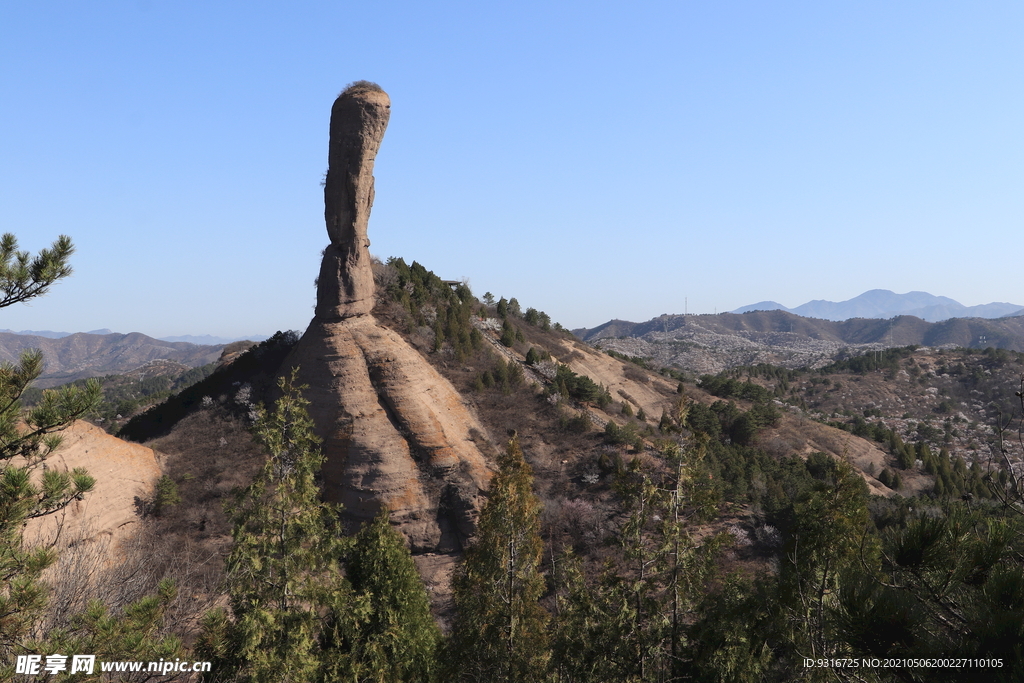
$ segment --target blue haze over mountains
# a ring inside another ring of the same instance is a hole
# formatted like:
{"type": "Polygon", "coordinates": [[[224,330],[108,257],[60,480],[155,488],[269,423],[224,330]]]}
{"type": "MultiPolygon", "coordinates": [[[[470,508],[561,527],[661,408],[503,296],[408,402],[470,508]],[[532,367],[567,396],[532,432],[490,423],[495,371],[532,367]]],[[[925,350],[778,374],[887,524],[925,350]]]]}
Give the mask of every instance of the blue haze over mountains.
{"type": "MultiPolygon", "coordinates": [[[[899,294],[883,289],[875,289],[843,302],[834,302],[823,300],[813,300],[791,309],[775,301],[764,301],[735,309],[729,313],[739,314],[755,311],[767,311],[780,310],[804,317],[835,321],[843,321],[856,318],[886,319],[902,315],[914,316],[929,322],[939,322],[954,318],[973,318],[994,319],[1024,315],[1024,305],[1002,302],[996,302],[973,306],[965,306],[950,298],[917,291],[899,294]]],[[[210,335],[161,336],[160,341],[175,342],[186,342],[199,345],[221,345],[241,340],[264,341],[268,335],[255,335],[244,337],[221,337],[210,335]]],[[[75,334],[70,332],[1,329],[0,333],[37,336],[58,339],[75,334]]],[[[103,335],[112,334],[110,329],[90,330],[87,334],[103,335]]]]}
{"type": "MultiPolygon", "coordinates": [[[[267,335],[256,335],[241,337],[219,337],[211,335],[182,335],[157,338],[161,341],[174,342],[185,342],[200,345],[220,345],[243,340],[261,342],[268,338],[267,335]]],[[[53,339],[60,339],[77,333],[46,330],[26,330],[16,331],[8,329],[1,329],[0,333],[36,336],[53,339]]],[[[87,331],[85,334],[103,335],[114,334],[109,328],[87,331]]]]}
{"type": "Polygon", "coordinates": [[[846,301],[838,302],[814,300],[793,308],[788,308],[774,301],[765,301],[735,309],[732,313],[740,314],[752,311],[782,310],[804,317],[836,321],[841,321],[853,318],[879,318],[886,319],[902,315],[914,316],[929,322],[938,322],[953,318],[984,318],[991,319],[1024,315],[1024,305],[998,302],[973,306],[965,306],[950,298],[917,291],[899,294],[883,289],[874,289],[846,301]]]}

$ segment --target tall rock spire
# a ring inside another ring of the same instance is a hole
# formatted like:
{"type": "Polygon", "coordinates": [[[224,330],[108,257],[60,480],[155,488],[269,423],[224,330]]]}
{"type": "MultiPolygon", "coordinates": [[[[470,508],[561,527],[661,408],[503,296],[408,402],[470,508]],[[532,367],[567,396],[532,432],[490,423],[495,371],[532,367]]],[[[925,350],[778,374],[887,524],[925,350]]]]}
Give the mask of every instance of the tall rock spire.
{"type": "Polygon", "coordinates": [[[318,282],[316,315],[281,369],[285,373],[297,366],[318,436],[322,437],[325,460],[322,470],[325,498],[342,504],[350,521],[371,521],[383,504],[390,510],[392,523],[405,535],[413,552],[425,554],[458,552],[474,529],[475,514],[492,472],[477,444],[487,446],[485,431],[454,388],[424,357],[395,332],[378,324],[372,313],[375,286],[368,248],[367,225],[374,196],[372,168],[390,115],[390,99],[379,86],[359,81],[342,92],[333,105],[330,130],[329,168],[325,186],[325,219],[331,243],[325,250],[318,282]]]}
{"type": "Polygon", "coordinates": [[[316,315],[321,321],[334,321],[370,313],[374,303],[374,282],[368,246],[367,227],[374,197],[374,162],[390,118],[390,98],[378,85],[360,81],[345,89],[334,102],[330,124],[329,165],[324,189],[326,227],[331,242],[324,253],[319,276],[316,315]]]}

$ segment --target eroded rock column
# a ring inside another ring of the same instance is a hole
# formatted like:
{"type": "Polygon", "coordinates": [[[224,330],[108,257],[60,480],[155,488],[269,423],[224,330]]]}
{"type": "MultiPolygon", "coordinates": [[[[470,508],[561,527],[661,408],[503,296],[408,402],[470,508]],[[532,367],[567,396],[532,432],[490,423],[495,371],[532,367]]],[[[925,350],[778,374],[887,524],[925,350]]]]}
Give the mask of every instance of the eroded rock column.
{"type": "Polygon", "coordinates": [[[284,373],[297,366],[318,436],[322,437],[325,459],[323,473],[325,499],[341,503],[349,520],[356,523],[373,519],[382,504],[390,508],[392,522],[405,536],[414,553],[442,553],[458,551],[474,531],[475,515],[492,473],[477,444],[487,444],[485,431],[451,384],[395,332],[379,325],[371,314],[376,297],[366,229],[374,197],[373,166],[390,114],[390,99],[378,86],[361,82],[347,88],[333,104],[330,129],[329,168],[325,185],[325,219],[330,242],[324,254],[318,282],[316,315],[282,369],[284,373]]]}
{"type": "Polygon", "coordinates": [[[390,118],[390,99],[384,91],[374,84],[359,82],[347,88],[336,100],[332,109],[330,128],[329,163],[325,186],[325,218],[330,244],[325,251],[319,278],[316,317],[324,321],[334,321],[370,313],[374,303],[374,282],[368,247],[367,227],[374,197],[374,163],[390,118]]]}

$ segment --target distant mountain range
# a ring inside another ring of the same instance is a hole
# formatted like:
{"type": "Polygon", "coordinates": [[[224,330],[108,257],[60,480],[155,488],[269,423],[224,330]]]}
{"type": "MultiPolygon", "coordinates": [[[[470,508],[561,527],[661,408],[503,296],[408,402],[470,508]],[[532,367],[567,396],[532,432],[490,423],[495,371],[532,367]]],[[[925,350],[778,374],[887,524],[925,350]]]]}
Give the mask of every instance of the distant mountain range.
{"type": "MultiPolygon", "coordinates": [[[[221,345],[244,340],[260,342],[267,339],[268,335],[258,335],[226,338],[209,335],[181,335],[156,338],[161,341],[190,343],[200,345],[221,345]]],[[[57,332],[48,330],[38,331],[27,330],[17,331],[2,329],[0,333],[35,336],[53,339],[58,339],[79,333],[57,332]]],[[[104,328],[83,333],[87,334],[102,335],[115,334],[109,329],[104,328]]]]}
{"type": "Polygon", "coordinates": [[[209,335],[181,335],[158,338],[162,341],[175,342],[185,342],[200,345],[211,345],[226,344],[237,341],[251,341],[260,342],[267,339],[268,335],[254,335],[228,338],[209,335]]]}
{"type": "Polygon", "coordinates": [[[806,317],[780,310],[755,310],[741,314],[725,313],[714,315],[664,315],[642,323],[614,320],[594,328],[573,330],[574,334],[592,345],[628,355],[654,359],[657,365],[678,367],[694,373],[716,372],[739,365],[770,363],[792,368],[822,366],[842,352],[853,353],[895,346],[917,345],[935,347],[1002,348],[1024,352],[1024,315],[996,319],[972,318],[955,318],[937,322],[928,322],[918,317],[905,315],[883,320],[863,317],[837,321],[806,317]]]}
{"type": "Polygon", "coordinates": [[[200,345],[184,342],[170,342],[155,339],[139,333],[123,334],[113,333],[105,334],[77,333],[59,337],[5,333],[0,332],[0,362],[16,363],[23,349],[34,348],[42,350],[44,357],[44,373],[34,385],[41,388],[50,387],[77,379],[124,373],[156,360],[172,361],[191,367],[195,367],[218,361],[224,345],[200,345]]]}
{"type": "Polygon", "coordinates": [[[835,321],[841,321],[857,318],[881,318],[886,319],[902,315],[914,316],[929,322],[939,322],[954,318],[979,318],[992,319],[1024,315],[1024,305],[998,302],[974,306],[965,306],[950,298],[917,291],[900,294],[887,290],[875,289],[843,302],[834,302],[822,300],[814,300],[791,309],[773,301],[765,301],[739,308],[730,312],[738,314],[754,311],[780,310],[804,317],[835,321]]]}
{"type": "Polygon", "coordinates": [[[720,313],[716,315],[662,315],[644,323],[612,321],[588,330],[572,330],[573,334],[595,347],[653,359],[657,366],[674,366],[693,373],[715,373],[738,366],[750,366],[763,362],[787,368],[819,368],[844,353],[855,353],[895,346],[915,345],[938,347],[1001,348],[1024,351],[1024,315],[988,319],[980,317],[952,318],[940,323],[930,323],[912,315],[901,315],[888,319],[859,317],[840,322],[802,316],[782,310],[754,310],[743,313],[720,313]]]}
{"type": "MultiPolygon", "coordinates": [[[[36,331],[29,330],[15,331],[8,329],[1,329],[0,333],[9,334],[36,336],[53,339],[57,339],[75,334],[67,332],[57,332],[48,330],[36,331]]],[[[104,328],[87,332],[84,334],[94,334],[98,335],[111,334],[112,332],[110,329],[104,328]]]]}

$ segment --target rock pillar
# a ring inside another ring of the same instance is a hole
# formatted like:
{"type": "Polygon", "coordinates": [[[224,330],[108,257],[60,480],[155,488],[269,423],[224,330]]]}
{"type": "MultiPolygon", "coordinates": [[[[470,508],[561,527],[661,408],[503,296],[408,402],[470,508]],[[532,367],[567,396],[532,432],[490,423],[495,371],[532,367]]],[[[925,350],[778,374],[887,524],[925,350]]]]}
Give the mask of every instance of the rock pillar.
{"type": "Polygon", "coordinates": [[[324,253],[319,279],[316,315],[322,321],[334,321],[370,313],[374,303],[374,282],[368,247],[367,227],[374,196],[373,167],[390,117],[390,100],[387,94],[376,85],[360,82],[344,90],[333,105],[330,124],[329,165],[324,189],[326,227],[331,242],[324,253]]]}
{"type": "Polygon", "coordinates": [[[342,504],[351,522],[372,520],[382,504],[390,508],[392,521],[406,537],[414,553],[458,552],[474,529],[475,515],[492,472],[477,445],[487,445],[486,432],[449,382],[397,333],[378,324],[371,313],[374,303],[374,281],[368,248],[367,225],[374,196],[372,168],[389,118],[391,100],[378,86],[361,82],[347,88],[334,103],[331,119],[328,175],[325,186],[325,217],[330,243],[324,254],[318,282],[316,316],[284,364],[282,374],[297,366],[316,429],[323,442],[325,461],[322,472],[325,498],[342,504]]]}

